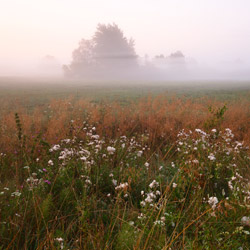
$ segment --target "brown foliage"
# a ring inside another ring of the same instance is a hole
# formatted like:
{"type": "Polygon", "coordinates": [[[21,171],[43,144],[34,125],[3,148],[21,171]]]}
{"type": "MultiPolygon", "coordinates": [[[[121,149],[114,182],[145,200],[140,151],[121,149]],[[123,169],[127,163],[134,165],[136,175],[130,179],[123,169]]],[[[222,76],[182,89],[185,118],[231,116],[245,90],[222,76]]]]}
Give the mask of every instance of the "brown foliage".
{"type": "MultiPolygon", "coordinates": [[[[16,99],[15,110],[19,114],[24,134],[30,139],[35,138],[41,131],[43,139],[50,143],[55,143],[64,138],[77,134],[81,135],[84,120],[95,126],[98,134],[113,137],[121,135],[128,135],[135,132],[144,133],[146,130],[150,136],[150,140],[153,145],[157,145],[162,139],[170,142],[174,140],[178,132],[183,128],[188,129],[203,128],[206,120],[211,119],[212,114],[208,110],[208,106],[221,107],[225,104],[221,101],[217,101],[206,98],[189,99],[185,98],[159,96],[155,97],[149,96],[133,102],[125,106],[115,102],[107,101],[98,103],[94,103],[86,99],[76,99],[72,96],[66,99],[57,99],[51,100],[49,104],[38,105],[31,108],[16,99]]],[[[227,105],[228,109],[221,124],[221,128],[229,127],[236,136],[238,140],[243,140],[250,145],[250,101],[243,100],[241,101],[232,101],[227,105]]],[[[12,103],[10,104],[6,98],[1,100],[2,106],[6,108],[0,114],[1,119],[0,130],[0,146],[2,152],[13,152],[16,144],[17,146],[17,131],[14,116],[14,112],[10,112],[12,103]]]]}

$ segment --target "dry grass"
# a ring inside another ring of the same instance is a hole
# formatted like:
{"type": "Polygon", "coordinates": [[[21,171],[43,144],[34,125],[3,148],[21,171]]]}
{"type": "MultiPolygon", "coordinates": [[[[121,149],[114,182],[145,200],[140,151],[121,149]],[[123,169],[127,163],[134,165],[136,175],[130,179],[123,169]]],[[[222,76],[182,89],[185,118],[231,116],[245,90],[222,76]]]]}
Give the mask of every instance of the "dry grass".
{"type": "MultiPolygon", "coordinates": [[[[20,117],[24,133],[29,138],[35,138],[41,131],[44,140],[50,143],[54,143],[72,134],[80,133],[80,129],[84,121],[95,124],[99,134],[114,137],[137,132],[141,133],[146,130],[149,132],[151,145],[155,145],[163,136],[167,140],[171,141],[176,138],[177,133],[184,128],[188,129],[203,128],[206,121],[213,118],[207,107],[211,106],[217,108],[222,108],[225,102],[203,97],[201,98],[182,98],[174,96],[168,97],[160,95],[156,97],[148,96],[135,101],[131,101],[129,105],[123,105],[116,102],[106,101],[95,103],[87,99],[77,99],[73,96],[63,99],[53,99],[47,104],[35,105],[31,110],[29,106],[19,100],[15,100],[15,105],[13,105],[13,101],[6,98],[1,98],[1,106],[5,107],[1,113],[0,135],[1,147],[2,151],[8,151],[13,150],[17,140],[17,133],[14,114],[18,113],[20,117]],[[74,126],[70,125],[72,120],[74,120],[74,126]]],[[[250,100],[243,99],[226,103],[228,108],[220,125],[222,128],[231,127],[238,140],[244,140],[248,145],[250,142],[250,100]]]]}

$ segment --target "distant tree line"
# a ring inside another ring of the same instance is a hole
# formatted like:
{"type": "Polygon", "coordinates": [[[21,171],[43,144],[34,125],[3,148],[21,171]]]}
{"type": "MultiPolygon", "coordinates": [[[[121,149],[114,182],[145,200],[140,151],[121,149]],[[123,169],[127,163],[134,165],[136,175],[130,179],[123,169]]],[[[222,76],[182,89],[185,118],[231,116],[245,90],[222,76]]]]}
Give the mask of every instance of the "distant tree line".
{"type": "Polygon", "coordinates": [[[179,70],[183,70],[185,66],[185,57],[181,51],[177,51],[167,56],[161,54],[155,57],[152,62],[148,61],[148,57],[145,57],[144,64],[137,55],[135,49],[135,44],[133,38],[129,39],[125,37],[123,31],[115,24],[98,24],[97,28],[92,38],[88,40],[82,39],[79,43],[78,48],[75,49],[72,54],[72,62],[68,65],[64,65],[63,69],[65,76],[74,78],[95,79],[99,79],[103,80],[108,79],[151,79],[166,79],[166,74],[171,78],[171,71],[179,74],[179,70]]]}

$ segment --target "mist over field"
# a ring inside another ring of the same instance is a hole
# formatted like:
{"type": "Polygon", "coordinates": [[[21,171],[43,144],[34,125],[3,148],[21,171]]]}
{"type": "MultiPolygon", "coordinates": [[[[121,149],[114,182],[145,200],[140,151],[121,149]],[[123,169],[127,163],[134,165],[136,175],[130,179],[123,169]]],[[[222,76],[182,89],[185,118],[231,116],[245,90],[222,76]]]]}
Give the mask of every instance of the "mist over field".
{"type": "Polygon", "coordinates": [[[16,1],[3,1],[0,13],[0,29],[1,33],[0,54],[0,76],[41,77],[64,78],[69,72],[64,66],[72,67],[70,78],[89,80],[167,81],[178,80],[182,81],[201,80],[241,80],[245,81],[250,79],[250,31],[249,27],[250,19],[247,11],[250,7],[249,1],[245,0],[235,1],[229,0],[202,2],[197,0],[181,1],[160,1],[156,3],[150,0],[126,1],[126,3],[119,3],[113,0],[104,2],[96,0],[72,3],[65,1],[40,1],[35,3],[30,0],[16,1]],[[104,25],[98,30],[99,25],[104,25]],[[118,30],[113,30],[116,25],[118,30]]]}
{"type": "Polygon", "coordinates": [[[250,36],[250,0],[83,0],[0,0],[0,250],[59,250],[179,250],[186,249],[225,250],[229,249],[240,250],[250,249],[250,36]]]}

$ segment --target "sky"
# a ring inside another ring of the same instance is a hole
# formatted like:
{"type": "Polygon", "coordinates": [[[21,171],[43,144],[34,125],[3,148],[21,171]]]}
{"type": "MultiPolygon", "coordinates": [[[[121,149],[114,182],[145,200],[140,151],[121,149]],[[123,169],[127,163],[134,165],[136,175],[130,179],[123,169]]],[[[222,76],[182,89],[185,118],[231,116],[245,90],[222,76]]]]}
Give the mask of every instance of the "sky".
{"type": "Polygon", "coordinates": [[[200,63],[209,64],[228,63],[233,62],[250,63],[250,0],[129,0],[123,1],[117,0],[0,0],[0,73],[6,70],[16,70],[38,61],[46,55],[52,55],[62,64],[69,64],[72,52],[82,38],[91,39],[98,23],[115,23],[123,30],[126,37],[134,39],[136,52],[140,56],[147,54],[152,57],[158,54],[168,55],[176,50],[180,50],[188,57],[193,58],[200,63]]]}

